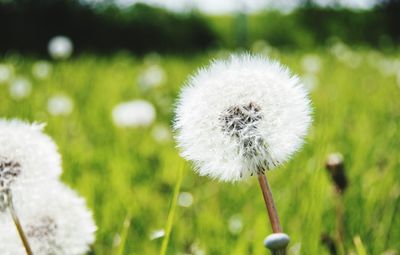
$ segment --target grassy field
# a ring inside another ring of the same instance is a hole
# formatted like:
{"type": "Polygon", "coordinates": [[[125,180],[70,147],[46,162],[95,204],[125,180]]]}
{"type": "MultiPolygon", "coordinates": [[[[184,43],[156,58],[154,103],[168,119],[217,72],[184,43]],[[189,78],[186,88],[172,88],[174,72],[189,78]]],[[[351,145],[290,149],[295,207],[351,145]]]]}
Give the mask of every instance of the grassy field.
{"type": "MultiPolygon", "coordinates": [[[[219,183],[196,175],[179,156],[173,140],[159,142],[152,136],[154,127],[171,124],[173,103],[187,75],[213,57],[225,54],[220,52],[187,57],[169,56],[151,57],[146,60],[122,54],[109,57],[81,56],[67,61],[51,62],[51,72],[47,78],[39,79],[32,75],[32,65],[38,60],[14,55],[0,59],[0,63],[13,65],[15,76],[25,76],[32,83],[32,93],[24,100],[13,100],[9,94],[10,81],[0,84],[0,116],[47,123],[46,132],[51,135],[59,146],[63,159],[63,180],[85,197],[94,214],[98,227],[97,238],[91,254],[159,254],[164,238],[151,238],[154,231],[165,229],[171,207],[176,211],[166,254],[267,254],[261,242],[271,232],[256,178],[237,184],[219,183]],[[112,123],[111,112],[116,104],[133,99],[145,99],[153,103],[157,112],[156,122],[148,128],[119,128],[112,123]],[[137,78],[147,67],[150,58],[165,70],[167,78],[162,86],[146,89],[138,85],[137,78]],[[75,108],[69,116],[53,116],[47,112],[48,98],[61,93],[73,99],[75,108]],[[193,195],[193,204],[185,207],[174,203],[174,191],[178,188],[193,195]],[[182,177],[182,185],[177,186],[182,177]]],[[[303,66],[306,52],[281,53],[272,49],[264,48],[274,57],[286,64],[295,72],[305,76],[308,84],[315,83],[311,93],[315,120],[304,147],[288,164],[268,174],[284,229],[291,237],[290,254],[328,254],[327,250],[320,242],[321,233],[328,233],[333,236],[335,232],[335,192],[323,163],[328,153],[338,151],[344,154],[349,186],[344,196],[345,212],[345,248],[348,253],[363,255],[363,247],[367,254],[381,254],[390,250],[400,252],[400,83],[400,74],[394,74],[399,68],[400,54],[383,54],[370,50],[350,51],[342,46],[313,52],[313,58],[319,55],[320,69],[307,76],[303,66]]]]}

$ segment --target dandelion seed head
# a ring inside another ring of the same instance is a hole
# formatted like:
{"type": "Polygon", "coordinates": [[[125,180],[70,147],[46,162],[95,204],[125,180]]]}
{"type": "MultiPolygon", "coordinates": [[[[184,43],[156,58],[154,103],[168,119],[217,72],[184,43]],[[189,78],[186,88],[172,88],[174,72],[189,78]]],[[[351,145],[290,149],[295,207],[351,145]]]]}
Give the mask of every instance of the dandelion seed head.
{"type": "Polygon", "coordinates": [[[164,229],[157,229],[159,230],[155,230],[150,233],[149,239],[152,240],[158,239],[164,236],[165,234],[165,233],[164,229]]]}
{"type": "MultiPolygon", "coordinates": [[[[23,228],[34,254],[50,254],[81,255],[86,253],[89,249],[89,245],[94,242],[94,234],[96,229],[91,212],[87,208],[84,200],[73,191],[60,183],[55,182],[44,185],[37,185],[32,187],[30,194],[22,194],[13,198],[13,202],[23,228]]],[[[7,213],[0,218],[0,249],[4,255],[23,254],[24,250],[17,233],[13,231],[14,227],[11,219],[7,213]]]]}
{"type": "Polygon", "coordinates": [[[35,63],[34,64],[32,67],[32,73],[36,78],[40,79],[44,79],[48,77],[51,71],[51,66],[48,62],[44,61],[39,61],[35,63]]]}
{"type": "Polygon", "coordinates": [[[14,69],[10,66],[6,64],[0,64],[0,84],[5,83],[9,81],[10,81],[14,74],[14,69]]]}
{"type": "Polygon", "coordinates": [[[70,114],[73,110],[74,106],[74,104],[71,98],[67,96],[63,95],[57,95],[52,97],[48,100],[47,109],[50,114],[54,116],[66,116],[70,114]]]}
{"type": "Polygon", "coordinates": [[[160,86],[165,81],[166,77],[165,71],[164,70],[161,66],[154,64],[150,66],[138,76],[138,82],[141,87],[146,88],[152,88],[160,86]]]}
{"type": "Polygon", "coordinates": [[[73,50],[73,44],[72,42],[68,37],[64,36],[56,36],[51,39],[48,44],[48,51],[50,56],[54,59],[61,60],[69,58],[72,54],[73,50]]]}
{"type": "Polygon", "coordinates": [[[44,125],[40,124],[31,124],[17,120],[0,120],[0,188],[6,189],[14,187],[17,188],[23,188],[24,185],[35,183],[41,180],[53,179],[58,178],[61,172],[61,159],[57,147],[51,138],[43,133],[43,129],[44,125]]]}
{"type": "Polygon", "coordinates": [[[11,97],[15,100],[21,100],[26,98],[31,94],[32,88],[31,82],[25,78],[19,77],[12,81],[9,91],[11,97]]]}
{"type": "Polygon", "coordinates": [[[306,54],[301,60],[302,67],[305,72],[314,74],[319,72],[321,68],[321,59],[318,55],[310,54],[306,54]]]}
{"type": "Polygon", "coordinates": [[[144,100],[133,100],[133,101],[117,104],[119,105],[115,106],[112,112],[112,117],[114,122],[116,126],[121,127],[133,127],[148,126],[152,124],[155,119],[156,115],[155,108],[151,103],[144,100]]]}
{"type": "Polygon", "coordinates": [[[205,175],[224,181],[236,181],[275,167],[288,160],[293,153],[301,147],[311,121],[311,108],[307,93],[298,77],[291,74],[288,69],[276,62],[264,57],[244,54],[231,56],[228,60],[219,60],[212,62],[210,66],[201,69],[188,80],[180,95],[175,112],[175,121],[174,125],[178,146],[183,157],[193,162],[200,175],[205,175]]]}

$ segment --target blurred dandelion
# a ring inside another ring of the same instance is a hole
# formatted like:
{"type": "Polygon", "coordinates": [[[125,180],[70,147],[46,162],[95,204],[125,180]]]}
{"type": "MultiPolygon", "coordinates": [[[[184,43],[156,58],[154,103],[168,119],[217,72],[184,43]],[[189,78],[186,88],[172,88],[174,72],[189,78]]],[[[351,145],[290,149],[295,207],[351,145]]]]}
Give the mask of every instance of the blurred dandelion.
{"type": "Polygon", "coordinates": [[[44,79],[48,77],[51,71],[51,66],[48,62],[44,61],[38,61],[34,63],[32,67],[32,75],[38,79],[44,79]]]}
{"type": "Polygon", "coordinates": [[[158,239],[164,237],[165,233],[164,229],[157,229],[159,230],[155,230],[150,233],[149,239],[152,240],[158,239]]]}
{"type": "Polygon", "coordinates": [[[12,81],[9,90],[10,96],[15,100],[21,100],[26,98],[31,94],[32,88],[31,82],[27,79],[22,77],[18,77],[12,81]]]}
{"type": "Polygon", "coordinates": [[[297,76],[292,75],[289,70],[277,62],[272,61],[265,57],[244,54],[233,55],[226,61],[217,60],[212,62],[210,66],[201,69],[191,77],[181,93],[177,105],[174,127],[176,131],[176,138],[183,157],[193,162],[198,173],[223,181],[237,181],[253,175],[257,175],[272,228],[275,234],[268,236],[265,242],[266,247],[279,254],[285,251],[289,241],[289,237],[283,233],[270,188],[265,175],[265,171],[275,168],[288,160],[293,153],[301,147],[311,121],[311,108],[307,93],[297,76]]]}
{"type": "Polygon", "coordinates": [[[48,50],[49,54],[52,58],[57,60],[61,60],[69,58],[72,54],[73,50],[73,44],[71,40],[68,37],[64,36],[56,36],[51,39],[48,44],[48,50]]]}
{"type": "Polygon", "coordinates": [[[56,95],[58,96],[54,96],[49,99],[47,105],[47,109],[50,114],[54,116],[66,116],[70,114],[73,110],[74,106],[74,104],[71,98],[67,96],[63,95],[56,95]]]}
{"type": "Polygon", "coordinates": [[[231,233],[235,235],[239,234],[242,231],[243,227],[243,223],[241,217],[239,215],[235,215],[231,217],[230,216],[228,223],[228,228],[231,233]]]}
{"type": "Polygon", "coordinates": [[[147,126],[151,125],[154,120],[156,116],[155,108],[150,102],[143,100],[133,100],[133,101],[117,104],[119,105],[115,106],[112,112],[112,117],[114,122],[116,126],[123,127],[132,127],[147,126]]]}
{"type": "Polygon", "coordinates": [[[304,56],[303,56],[301,60],[301,64],[303,69],[306,73],[310,73],[314,74],[319,72],[321,68],[321,59],[318,55],[312,54],[308,54],[304,56]]]}
{"type": "Polygon", "coordinates": [[[301,77],[305,88],[309,91],[313,91],[318,85],[319,81],[318,77],[315,74],[309,73],[306,74],[301,77]]]}
{"type": "Polygon", "coordinates": [[[11,80],[14,74],[14,68],[13,70],[12,66],[5,64],[0,64],[0,86],[3,83],[5,83],[11,80]]]}
{"type": "Polygon", "coordinates": [[[171,132],[169,128],[169,127],[166,126],[161,124],[157,124],[152,130],[152,135],[155,140],[160,143],[165,143],[171,140],[171,132]]]}
{"type": "Polygon", "coordinates": [[[153,64],[154,65],[148,66],[146,70],[141,73],[138,78],[138,85],[144,88],[152,88],[157,87],[161,85],[165,82],[166,78],[166,75],[164,70],[161,66],[153,64]]]}
{"type": "MultiPolygon", "coordinates": [[[[57,182],[41,185],[37,185],[32,189],[30,194],[26,194],[18,199],[14,200],[15,209],[18,213],[21,220],[21,224],[34,254],[63,254],[80,255],[85,253],[89,250],[89,246],[94,242],[94,235],[96,228],[91,213],[87,208],[83,199],[78,196],[75,192],[57,182]],[[32,198],[32,194],[37,195],[32,198]]],[[[11,219],[5,215],[1,215],[0,220],[0,241],[1,239],[0,248],[3,254],[24,254],[24,249],[16,233],[12,231],[13,228],[11,219]]]]}
{"type": "Polygon", "coordinates": [[[191,193],[187,192],[181,192],[178,197],[178,205],[182,206],[183,207],[190,207],[193,203],[193,195],[191,193]]]}

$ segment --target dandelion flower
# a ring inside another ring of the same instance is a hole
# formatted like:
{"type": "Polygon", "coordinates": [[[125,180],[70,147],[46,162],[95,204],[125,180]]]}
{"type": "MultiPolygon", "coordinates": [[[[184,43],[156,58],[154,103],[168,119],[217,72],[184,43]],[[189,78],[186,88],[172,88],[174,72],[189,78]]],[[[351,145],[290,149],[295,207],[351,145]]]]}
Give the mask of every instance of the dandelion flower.
{"type": "MultiPolygon", "coordinates": [[[[35,187],[30,194],[14,198],[14,204],[27,238],[34,254],[54,254],[77,255],[84,254],[89,250],[89,246],[94,242],[94,235],[96,228],[91,213],[87,208],[84,200],[71,190],[65,186],[55,182],[47,185],[43,185],[35,187]]],[[[4,255],[20,254],[24,254],[24,249],[14,228],[11,218],[7,213],[0,216],[0,249],[4,255]]]]}
{"type": "Polygon", "coordinates": [[[161,124],[157,124],[152,130],[152,135],[155,140],[160,143],[165,143],[171,140],[171,133],[169,128],[166,126],[161,124]]]}
{"type": "Polygon", "coordinates": [[[11,97],[16,100],[21,100],[28,97],[30,94],[32,90],[32,86],[29,80],[21,77],[20,78],[16,78],[16,79],[12,81],[9,91],[11,97]]]}
{"type": "Polygon", "coordinates": [[[71,98],[67,96],[62,95],[58,95],[52,97],[48,100],[47,109],[50,114],[54,116],[64,116],[68,115],[72,112],[74,105],[74,104],[71,98]]]}
{"type": "Polygon", "coordinates": [[[166,75],[164,70],[161,66],[157,65],[152,65],[146,69],[138,78],[138,82],[141,87],[146,88],[152,88],[160,86],[165,80],[166,79],[166,75]]]}
{"type": "Polygon", "coordinates": [[[34,64],[32,67],[32,73],[36,78],[40,79],[44,79],[48,77],[51,71],[51,66],[48,62],[44,61],[39,61],[35,63],[34,64]]]}
{"type": "Polygon", "coordinates": [[[183,207],[190,207],[193,203],[193,195],[191,193],[187,192],[180,192],[178,198],[178,205],[182,206],[183,207]]]}
{"type": "Polygon", "coordinates": [[[48,51],[50,55],[53,59],[60,59],[60,60],[69,58],[72,54],[73,50],[73,44],[71,40],[67,37],[63,36],[56,36],[49,41],[48,46],[48,51]]]}
{"type": "Polygon", "coordinates": [[[183,157],[194,162],[196,168],[200,175],[205,175],[224,181],[235,181],[273,168],[288,160],[293,153],[303,144],[303,139],[311,122],[311,108],[307,93],[297,76],[292,75],[287,68],[276,62],[264,57],[244,54],[232,56],[228,59],[215,61],[209,66],[200,70],[190,78],[182,92],[178,101],[174,126],[176,133],[177,142],[183,157]]]}
{"type": "Polygon", "coordinates": [[[321,60],[319,56],[317,55],[311,54],[307,54],[309,55],[305,55],[302,59],[301,62],[303,70],[308,73],[312,73],[314,74],[319,72],[321,68],[321,60]]]}
{"type": "Polygon", "coordinates": [[[152,104],[144,100],[134,100],[129,102],[121,103],[114,107],[112,114],[113,120],[116,126],[123,127],[129,127],[148,126],[155,120],[156,114],[154,107],[152,104]]]}
{"type": "Polygon", "coordinates": [[[160,230],[155,230],[150,233],[149,238],[151,240],[152,240],[158,239],[165,236],[165,232],[164,229],[158,229],[160,230]]]}
{"type": "Polygon", "coordinates": [[[0,64],[0,84],[3,83],[8,82],[12,77],[14,73],[14,71],[12,67],[8,65],[4,64],[0,64]]]}
{"type": "Polygon", "coordinates": [[[34,124],[30,124],[15,120],[10,121],[0,120],[0,194],[6,190],[23,189],[24,185],[37,183],[43,180],[57,179],[61,172],[61,160],[55,144],[50,137],[42,132],[44,125],[34,124]]]}

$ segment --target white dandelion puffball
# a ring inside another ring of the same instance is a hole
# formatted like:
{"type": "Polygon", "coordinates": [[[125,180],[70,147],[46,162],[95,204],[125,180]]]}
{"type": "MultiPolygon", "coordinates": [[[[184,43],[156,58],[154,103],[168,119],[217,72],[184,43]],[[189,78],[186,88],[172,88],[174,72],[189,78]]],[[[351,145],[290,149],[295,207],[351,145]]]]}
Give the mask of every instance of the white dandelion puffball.
{"type": "Polygon", "coordinates": [[[114,107],[112,114],[113,120],[116,126],[123,127],[130,127],[149,126],[154,120],[156,116],[156,112],[154,107],[151,103],[144,100],[134,100],[129,102],[121,103],[114,107]]]}
{"type": "Polygon", "coordinates": [[[210,66],[201,69],[189,79],[187,85],[182,91],[177,105],[174,125],[178,146],[181,150],[181,155],[188,160],[193,161],[196,169],[200,175],[206,175],[224,181],[236,181],[254,174],[260,173],[284,163],[303,143],[303,139],[311,122],[311,110],[310,101],[307,93],[297,76],[292,75],[287,68],[276,62],[264,57],[243,54],[233,55],[227,60],[219,60],[212,62],[210,66]]]}
{"type": "Polygon", "coordinates": [[[21,78],[17,78],[14,80],[12,82],[9,89],[10,96],[15,100],[21,100],[28,97],[31,93],[32,89],[32,86],[29,80],[19,77],[21,78]]]}
{"type": "Polygon", "coordinates": [[[61,173],[61,159],[56,146],[52,139],[42,132],[44,125],[36,124],[30,124],[16,120],[9,121],[0,119],[0,192],[9,189],[13,192],[15,190],[23,190],[26,185],[35,184],[42,181],[54,180],[58,178],[61,173]]]}
{"type": "Polygon", "coordinates": [[[39,61],[35,63],[34,64],[32,67],[32,74],[38,79],[43,79],[47,78],[50,74],[51,70],[51,66],[48,62],[44,61],[39,61]]]}
{"type": "Polygon", "coordinates": [[[51,39],[48,44],[48,51],[50,55],[53,59],[60,59],[60,60],[69,58],[72,54],[73,50],[73,44],[71,40],[67,37],[63,36],[56,36],[51,39]]]}
{"type": "Polygon", "coordinates": [[[66,116],[70,114],[73,110],[74,106],[74,104],[71,98],[67,96],[63,95],[56,95],[58,96],[54,96],[49,99],[47,105],[47,109],[50,114],[54,116],[66,116]]]}
{"type": "MultiPolygon", "coordinates": [[[[89,250],[89,246],[94,242],[96,227],[91,213],[88,209],[84,200],[73,191],[60,183],[54,182],[34,188],[28,196],[15,197],[13,202],[24,231],[34,254],[83,255],[89,250]]],[[[2,255],[24,254],[24,249],[8,213],[0,216],[0,250],[2,255]]]]}

